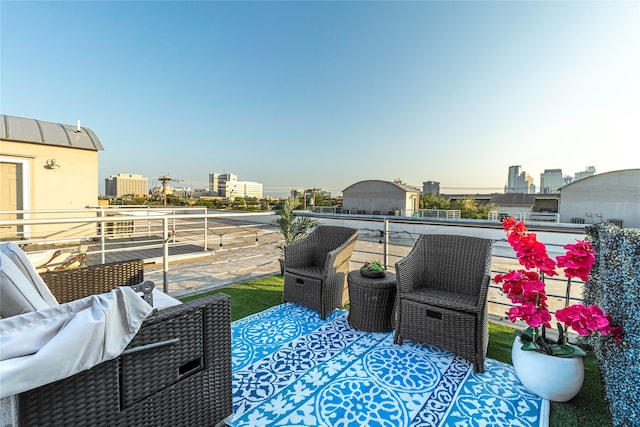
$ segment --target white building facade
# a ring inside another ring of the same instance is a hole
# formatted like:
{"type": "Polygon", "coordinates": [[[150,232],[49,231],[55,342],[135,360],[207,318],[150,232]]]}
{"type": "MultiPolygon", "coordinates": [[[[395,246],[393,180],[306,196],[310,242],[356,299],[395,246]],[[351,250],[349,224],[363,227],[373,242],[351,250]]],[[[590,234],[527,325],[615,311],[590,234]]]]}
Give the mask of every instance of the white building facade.
{"type": "Polygon", "coordinates": [[[225,188],[224,193],[226,194],[222,197],[232,198],[239,197],[248,198],[248,197],[260,199],[262,198],[263,186],[261,183],[244,181],[231,180],[229,181],[225,181],[225,188]]]}
{"type": "Polygon", "coordinates": [[[540,176],[540,194],[548,194],[557,193],[561,190],[559,189],[565,185],[564,180],[561,169],[545,169],[543,173],[540,176]]]}
{"type": "Polygon", "coordinates": [[[148,194],[148,179],[138,174],[124,174],[120,173],[120,174],[109,176],[111,177],[105,179],[105,193],[107,196],[120,197],[127,195],[139,196],[148,194]]]}
{"type": "Polygon", "coordinates": [[[223,197],[227,197],[226,190],[226,181],[238,181],[238,176],[234,174],[230,173],[222,173],[224,174],[217,173],[213,173],[209,175],[209,190],[217,196],[223,197]]]}
{"type": "Polygon", "coordinates": [[[613,222],[627,228],[640,228],[640,169],[627,169],[599,174],[584,178],[562,188],[560,193],[559,206],[560,222],[567,223],[578,223],[593,224],[601,222],[613,222]]]}
{"type": "Polygon", "coordinates": [[[596,171],[595,167],[593,166],[587,166],[584,171],[576,172],[574,175],[574,180],[576,181],[595,175],[596,171]]]}

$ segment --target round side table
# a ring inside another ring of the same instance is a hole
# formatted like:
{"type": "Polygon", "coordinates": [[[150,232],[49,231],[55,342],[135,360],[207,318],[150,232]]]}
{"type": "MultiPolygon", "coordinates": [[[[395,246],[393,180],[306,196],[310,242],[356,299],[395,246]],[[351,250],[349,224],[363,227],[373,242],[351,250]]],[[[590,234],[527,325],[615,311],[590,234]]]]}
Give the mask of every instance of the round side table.
{"type": "Polygon", "coordinates": [[[348,273],[348,287],[350,302],[350,308],[348,318],[349,323],[354,327],[361,330],[371,332],[387,332],[393,330],[393,324],[392,320],[396,293],[396,278],[395,274],[387,272],[384,278],[368,278],[361,275],[359,270],[355,270],[348,273]]]}

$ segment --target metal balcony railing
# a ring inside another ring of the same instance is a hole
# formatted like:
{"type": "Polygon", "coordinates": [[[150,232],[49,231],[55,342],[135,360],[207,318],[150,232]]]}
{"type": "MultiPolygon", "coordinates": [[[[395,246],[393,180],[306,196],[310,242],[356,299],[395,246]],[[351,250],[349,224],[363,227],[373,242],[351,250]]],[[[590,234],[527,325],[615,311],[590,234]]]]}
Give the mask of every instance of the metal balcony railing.
{"type": "MultiPolygon", "coordinates": [[[[277,245],[282,240],[273,212],[244,213],[223,211],[208,211],[203,208],[156,208],[127,206],[76,210],[22,211],[1,211],[2,218],[13,215],[16,219],[0,219],[0,240],[17,242],[34,258],[46,259],[46,255],[57,251],[71,255],[82,254],[86,263],[95,264],[125,259],[142,258],[148,263],[162,264],[163,289],[170,294],[170,262],[206,256],[208,261],[199,261],[199,266],[215,266],[217,271],[199,276],[193,292],[219,286],[224,276],[224,283],[241,282],[247,277],[247,271],[260,269],[279,274],[277,245]]],[[[394,216],[354,215],[301,211],[300,215],[312,216],[321,224],[348,226],[360,230],[360,236],[351,260],[351,269],[357,269],[365,260],[380,259],[393,273],[395,263],[409,252],[421,233],[461,234],[489,238],[495,241],[492,260],[492,274],[503,273],[519,267],[513,251],[506,241],[499,221],[463,220],[456,218],[410,218],[394,216]]],[[[554,257],[565,252],[562,246],[584,237],[584,225],[531,223],[529,227],[547,247],[550,256],[554,257]]],[[[572,303],[582,300],[582,283],[574,282],[567,290],[567,280],[562,278],[547,278],[548,301],[552,312],[562,307],[567,293],[572,303]]],[[[492,284],[489,293],[489,312],[497,316],[503,316],[509,305],[499,286],[492,284]]],[[[179,289],[184,289],[190,286],[182,282],[179,289]]],[[[65,267],[54,263],[52,268],[65,267]]]]}
{"type": "Polygon", "coordinates": [[[536,222],[559,223],[559,219],[560,217],[558,213],[540,212],[530,212],[510,213],[506,212],[490,211],[488,215],[488,220],[500,220],[505,217],[516,217],[518,221],[532,222],[536,222]]]}

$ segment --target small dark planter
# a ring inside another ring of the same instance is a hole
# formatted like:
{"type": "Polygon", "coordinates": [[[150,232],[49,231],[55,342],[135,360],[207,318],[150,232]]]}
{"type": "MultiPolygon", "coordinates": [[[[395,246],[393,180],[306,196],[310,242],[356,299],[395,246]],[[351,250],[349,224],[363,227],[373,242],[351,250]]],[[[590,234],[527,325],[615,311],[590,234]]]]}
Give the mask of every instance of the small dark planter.
{"type": "Polygon", "coordinates": [[[280,267],[281,275],[284,275],[284,259],[282,258],[280,258],[278,259],[280,267]]]}
{"type": "Polygon", "coordinates": [[[361,268],[360,272],[362,276],[370,278],[381,278],[385,277],[386,273],[386,271],[376,271],[362,270],[361,268]]]}

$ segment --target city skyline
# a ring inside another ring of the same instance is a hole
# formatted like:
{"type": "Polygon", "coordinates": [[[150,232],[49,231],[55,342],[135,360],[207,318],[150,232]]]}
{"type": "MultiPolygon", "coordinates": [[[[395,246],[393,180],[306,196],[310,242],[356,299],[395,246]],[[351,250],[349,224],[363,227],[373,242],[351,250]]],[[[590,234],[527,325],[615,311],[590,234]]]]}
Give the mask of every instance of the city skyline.
{"type": "Polygon", "coordinates": [[[99,192],[104,192],[104,179],[118,173],[138,173],[149,178],[150,185],[157,176],[170,175],[195,188],[207,188],[207,173],[229,171],[247,180],[263,183],[265,194],[287,194],[293,188],[322,188],[337,194],[355,182],[371,179],[400,180],[420,188],[423,181],[439,181],[443,193],[503,192],[509,166],[519,165],[538,182],[543,170],[556,167],[571,175],[593,164],[599,173],[640,167],[636,155],[640,136],[640,26],[640,2],[1,2],[0,11],[2,45],[0,89],[1,113],[72,125],[78,120],[97,134],[106,150],[99,153],[99,192]]]}
{"type": "MultiPolygon", "coordinates": [[[[546,168],[544,172],[562,171],[562,175],[563,181],[568,178],[573,182],[598,173],[594,166],[588,166],[583,170],[570,174],[565,173],[561,168],[546,168]]],[[[284,187],[275,191],[265,192],[264,197],[286,197],[290,196],[291,192],[299,190],[310,190],[311,188],[284,187]]],[[[195,187],[186,183],[181,180],[177,181],[178,183],[170,186],[175,189],[186,189],[191,191],[198,190],[210,190],[212,185],[211,178],[212,175],[221,175],[218,173],[209,173],[210,180],[207,186],[199,187],[195,187]]],[[[507,191],[508,184],[500,191],[493,191],[469,193],[470,194],[483,194],[517,192],[521,191],[507,191]]],[[[426,180],[419,184],[405,183],[413,186],[421,190],[425,183],[435,184],[442,184],[434,180],[426,180]]],[[[149,181],[149,190],[156,188],[161,187],[162,180],[157,179],[149,181]]],[[[541,187],[542,183],[535,185],[536,190],[534,194],[539,194],[543,192],[541,187]]],[[[513,168],[518,167],[521,165],[513,165],[509,167],[507,174],[508,176],[513,168]]],[[[248,180],[239,180],[236,174],[228,173],[235,180],[246,181],[248,180]]],[[[341,194],[334,193],[342,193],[342,190],[335,192],[331,192],[333,198],[341,194]]],[[[441,190],[440,194],[460,194],[460,192],[442,192],[441,190]]],[[[523,167],[520,171],[524,174],[531,175],[523,167]]],[[[316,190],[329,191],[328,189],[315,187],[316,190]]],[[[571,182],[564,181],[560,186],[566,185],[571,182]]],[[[158,177],[159,178],[169,178],[168,176],[158,177]]],[[[448,188],[438,185],[438,188],[448,188]]],[[[505,179],[509,182],[509,176],[505,179]]],[[[121,174],[125,176],[130,174],[121,174]]],[[[348,185],[356,184],[354,182],[348,185]]],[[[376,180],[375,177],[370,179],[376,180]]],[[[170,179],[166,181],[174,181],[170,179]]],[[[262,183],[251,182],[258,184],[262,183]]]]}

